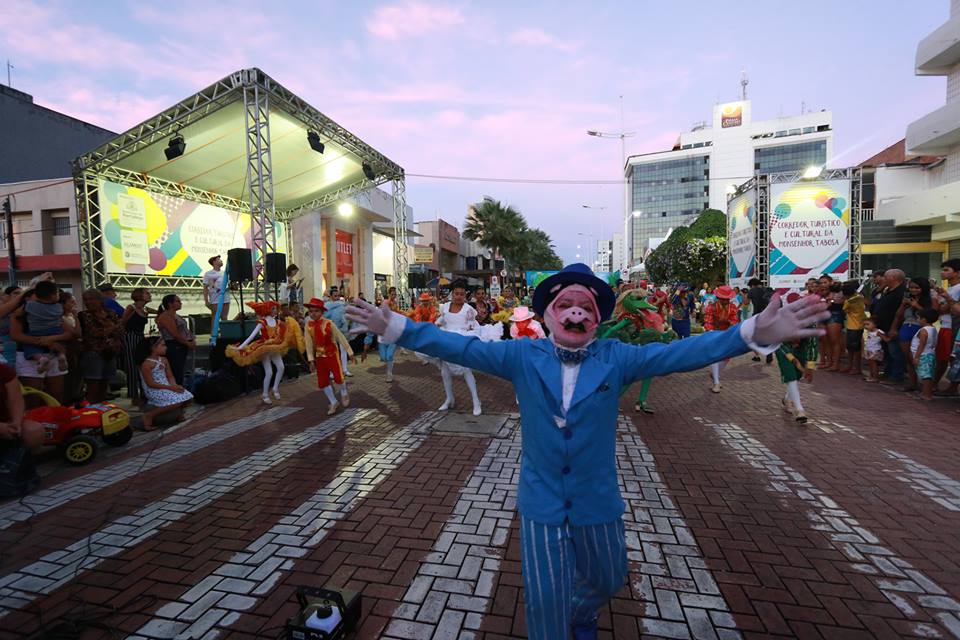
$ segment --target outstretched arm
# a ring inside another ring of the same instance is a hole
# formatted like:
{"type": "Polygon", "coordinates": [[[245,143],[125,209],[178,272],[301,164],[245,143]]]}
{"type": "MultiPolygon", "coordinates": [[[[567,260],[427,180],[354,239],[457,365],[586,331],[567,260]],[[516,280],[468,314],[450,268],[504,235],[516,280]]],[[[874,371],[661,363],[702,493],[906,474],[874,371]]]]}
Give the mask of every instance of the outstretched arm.
{"type": "Polygon", "coordinates": [[[349,342],[342,332],[335,326],[337,325],[332,325],[332,334],[336,342],[337,342],[343,347],[344,347],[349,357],[355,356],[351,346],[349,342]]]}
{"type": "Polygon", "coordinates": [[[780,296],[775,296],[764,312],[724,331],[709,332],[694,338],[677,341],[669,344],[651,344],[639,347],[618,343],[616,352],[625,373],[624,383],[671,373],[694,370],[724,359],[754,350],[766,355],[776,350],[780,343],[824,334],[823,330],[809,327],[814,323],[829,318],[825,303],[811,298],[805,298],[781,307],[780,296]]]}
{"type": "Polygon", "coordinates": [[[396,343],[405,348],[437,357],[445,361],[475,369],[507,379],[512,379],[512,372],[518,364],[515,360],[518,354],[516,346],[524,341],[492,342],[483,342],[479,338],[442,330],[429,323],[417,323],[391,311],[387,305],[378,308],[368,303],[360,302],[348,308],[347,315],[355,323],[351,333],[372,332],[381,336],[380,342],[384,344],[396,343]]]}
{"type": "Polygon", "coordinates": [[[252,342],[260,335],[261,331],[261,326],[258,321],[253,330],[246,340],[240,345],[236,348],[242,349],[248,346],[252,342]]]}

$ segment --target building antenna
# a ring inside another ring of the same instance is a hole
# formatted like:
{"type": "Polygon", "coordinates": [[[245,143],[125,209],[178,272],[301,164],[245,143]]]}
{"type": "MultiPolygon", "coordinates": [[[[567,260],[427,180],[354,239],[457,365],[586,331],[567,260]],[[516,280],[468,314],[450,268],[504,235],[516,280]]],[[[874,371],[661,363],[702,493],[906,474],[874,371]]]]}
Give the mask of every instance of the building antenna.
{"type": "Polygon", "coordinates": [[[7,78],[7,86],[12,87],[11,78],[11,72],[15,67],[10,63],[9,58],[6,62],[7,78]]]}
{"type": "Polygon", "coordinates": [[[746,101],[747,99],[747,88],[749,81],[746,70],[745,69],[741,71],[740,81],[741,89],[741,100],[746,101]]]}

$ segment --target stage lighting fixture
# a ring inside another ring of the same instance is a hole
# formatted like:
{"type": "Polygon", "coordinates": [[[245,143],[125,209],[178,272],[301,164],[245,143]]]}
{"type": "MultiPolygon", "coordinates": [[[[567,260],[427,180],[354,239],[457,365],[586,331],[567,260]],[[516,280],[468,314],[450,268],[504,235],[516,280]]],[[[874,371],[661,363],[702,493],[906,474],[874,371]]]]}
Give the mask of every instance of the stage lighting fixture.
{"type": "Polygon", "coordinates": [[[375,179],[376,175],[373,169],[369,163],[364,162],[362,165],[362,170],[365,176],[371,181],[375,179]]]}
{"type": "Polygon", "coordinates": [[[824,166],[813,165],[806,168],[803,174],[803,179],[816,179],[820,177],[823,171],[824,166]]]}
{"type": "Polygon", "coordinates": [[[354,213],[354,209],[353,205],[347,202],[339,203],[337,210],[340,215],[344,217],[350,217],[354,213]]]}
{"type": "Polygon", "coordinates": [[[185,142],[183,137],[178,134],[169,141],[167,146],[164,150],[165,155],[167,160],[170,161],[178,157],[182,156],[185,150],[185,142]]]}
{"type": "Polygon", "coordinates": [[[324,143],[320,140],[320,136],[314,131],[309,131],[307,137],[310,147],[315,151],[323,155],[325,148],[324,143]]]}

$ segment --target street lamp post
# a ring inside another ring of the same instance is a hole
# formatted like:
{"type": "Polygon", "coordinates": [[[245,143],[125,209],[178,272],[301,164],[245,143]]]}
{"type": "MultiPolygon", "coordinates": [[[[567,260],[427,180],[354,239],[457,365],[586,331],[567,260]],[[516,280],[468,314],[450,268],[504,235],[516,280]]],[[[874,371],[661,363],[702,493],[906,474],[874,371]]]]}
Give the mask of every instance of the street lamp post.
{"type": "MultiPolygon", "coordinates": [[[[623,174],[626,162],[625,139],[636,135],[636,132],[629,132],[625,131],[624,120],[623,95],[619,95],[620,111],[620,132],[603,132],[595,130],[588,130],[587,134],[594,137],[603,138],[612,138],[619,139],[621,143],[621,153],[620,176],[624,178],[624,182],[622,186],[622,205],[625,248],[629,249],[630,243],[630,239],[629,235],[630,227],[630,217],[627,210],[627,193],[628,185],[623,174]]],[[[629,254],[626,258],[627,264],[624,266],[629,266],[630,258],[629,254]]]]}
{"type": "Polygon", "coordinates": [[[599,240],[606,241],[605,234],[605,223],[604,218],[602,213],[608,207],[602,206],[594,206],[585,204],[581,204],[582,208],[587,209],[593,210],[597,210],[601,212],[600,219],[601,219],[600,228],[599,240]]]}

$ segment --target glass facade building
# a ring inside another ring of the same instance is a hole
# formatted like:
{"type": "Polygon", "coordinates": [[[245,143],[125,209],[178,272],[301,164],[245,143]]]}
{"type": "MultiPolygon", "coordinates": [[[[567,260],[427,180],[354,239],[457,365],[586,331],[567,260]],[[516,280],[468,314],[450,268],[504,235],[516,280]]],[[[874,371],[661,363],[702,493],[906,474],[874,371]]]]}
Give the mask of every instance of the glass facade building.
{"type": "Polygon", "coordinates": [[[688,224],[709,205],[710,155],[697,155],[684,158],[658,161],[633,165],[630,180],[631,212],[641,212],[630,219],[632,241],[629,246],[633,248],[631,260],[641,259],[650,237],[663,237],[669,229],[688,224]]]}
{"type": "Polygon", "coordinates": [[[801,171],[812,165],[821,166],[826,165],[827,147],[826,140],[816,140],[803,143],[756,148],[754,152],[754,168],[756,172],[761,174],[782,172],[801,171]]]}

